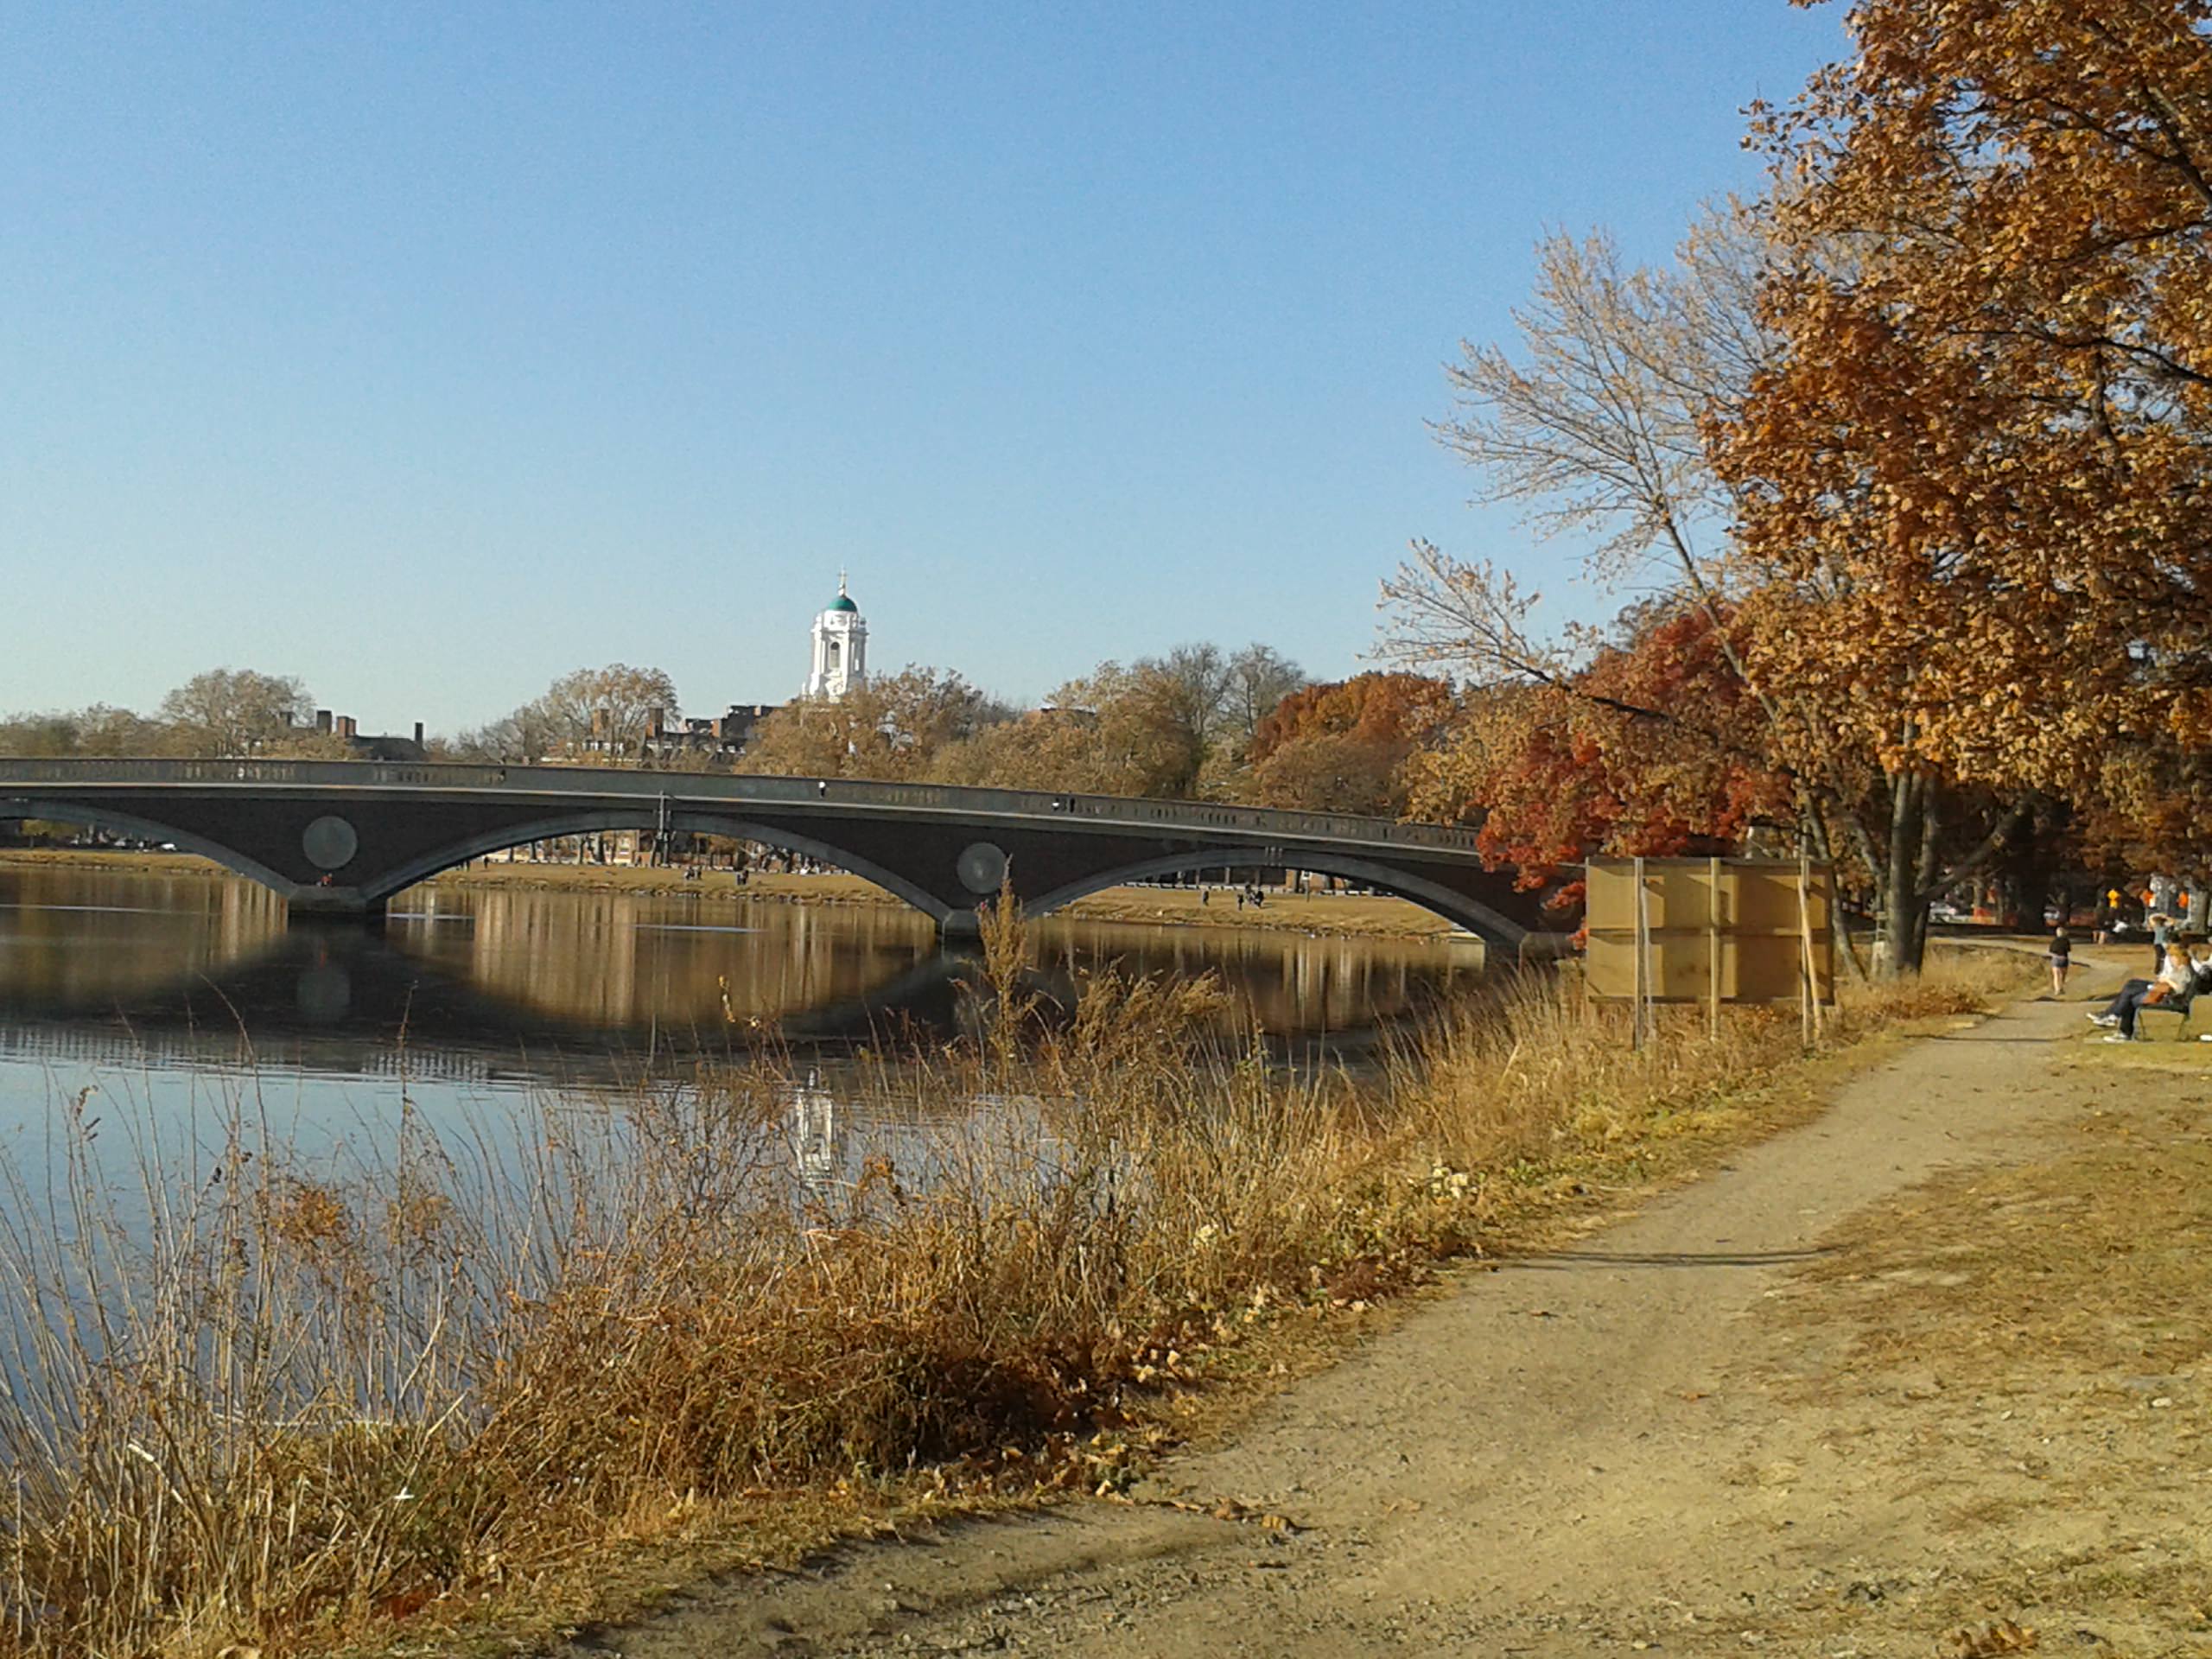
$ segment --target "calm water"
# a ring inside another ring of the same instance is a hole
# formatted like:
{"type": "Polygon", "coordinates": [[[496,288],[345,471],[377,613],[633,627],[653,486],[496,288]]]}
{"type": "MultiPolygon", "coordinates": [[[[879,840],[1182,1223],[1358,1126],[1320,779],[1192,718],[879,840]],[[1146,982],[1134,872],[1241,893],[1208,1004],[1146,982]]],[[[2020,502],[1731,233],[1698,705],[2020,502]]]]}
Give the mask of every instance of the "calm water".
{"type": "MultiPolygon", "coordinates": [[[[926,920],[904,910],[567,892],[416,890],[400,898],[383,933],[343,926],[289,926],[271,896],[245,880],[0,867],[0,1135],[23,1152],[84,1090],[132,1122],[200,1125],[247,1091],[256,1109],[308,1146],[380,1130],[407,1101],[433,1125],[448,1126],[520,1099],[584,1101],[606,1083],[681,1073],[698,1059],[774,1042],[819,1070],[825,1086],[794,1103],[793,1135],[827,1169],[850,1164],[855,1126],[837,1122],[834,1084],[841,1057],[897,1031],[945,1033],[959,1027],[975,961],[941,953],[926,920]]],[[[1317,938],[1276,931],[1045,923],[1036,930],[1039,986],[1065,998],[1084,969],[1219,975],[1236,1001],[1232,1020],[1287,1055],[1362,1057],[1389,1027],[1480,972],[1478,950],[1445,943],[1317,938]]]]}

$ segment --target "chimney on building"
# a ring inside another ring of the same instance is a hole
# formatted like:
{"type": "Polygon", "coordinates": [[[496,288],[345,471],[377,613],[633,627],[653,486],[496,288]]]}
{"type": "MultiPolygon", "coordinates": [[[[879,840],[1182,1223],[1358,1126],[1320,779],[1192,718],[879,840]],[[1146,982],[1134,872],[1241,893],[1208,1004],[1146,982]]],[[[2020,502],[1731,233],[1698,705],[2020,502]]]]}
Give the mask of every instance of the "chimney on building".
{"type": "Polygon", "coordinates": [[[354,717],[342,715],[335,716],[336,735],[349,741],[355,738],[357,728],[357,722],[354,717]]]}
{"type": "Polygon", "coordinates": [[[413,736],[415,743],[419,747],[423,745],[424,738],[424,723],[417,720],[413,726],[413,736]]]}
{"type": "Polygon", "coordinates": [[[333,729],[333,713],[327,709],[316,709],[315,718],[315,728],[318,733],[323,734],[329,734],[333,729]]]}

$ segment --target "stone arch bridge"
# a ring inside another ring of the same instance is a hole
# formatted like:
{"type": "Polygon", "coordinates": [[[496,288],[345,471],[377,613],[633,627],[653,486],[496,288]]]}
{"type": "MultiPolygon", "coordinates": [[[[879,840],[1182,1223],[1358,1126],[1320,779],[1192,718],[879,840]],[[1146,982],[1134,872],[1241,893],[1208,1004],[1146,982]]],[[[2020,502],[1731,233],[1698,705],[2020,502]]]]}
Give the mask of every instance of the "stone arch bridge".
{"type": "Polygon", "coordinates": [[[1539,893],[1516,891],[1511,872],[1486,869],[1469,830],[1354,817],[1182,802],[931,785],[571,767],[357,761],[0,760],[0,820],[35,819],[97,827],[195,852],[276,890],[296,914],[378,917],[391,894],[469,859],[532,841],[607,830],[696,832],[743,838],[798,853],[874,881],[931,916],[946,936],[969,936],[1004,878],[1033,914],[1129,880],[1224,867],[1292,868],[1348,878],[1401,896],[1469,930],[1511,958],[1550,945],[1539,893]]]}

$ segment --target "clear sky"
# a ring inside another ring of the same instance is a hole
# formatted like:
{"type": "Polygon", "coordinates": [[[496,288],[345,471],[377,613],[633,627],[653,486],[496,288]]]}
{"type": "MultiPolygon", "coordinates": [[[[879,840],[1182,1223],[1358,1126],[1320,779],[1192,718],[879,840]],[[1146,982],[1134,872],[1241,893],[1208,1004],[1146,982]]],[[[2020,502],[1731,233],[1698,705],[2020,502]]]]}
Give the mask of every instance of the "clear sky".
{"type": "Polygon", "coordinates": [[[790,696],[805,675],[807,626],[848,565],[879,670],[926,661],[1021,698],[1090,666],[1199,638],[1273,643],[1325,677],[1356,671],[1375,637],[1375,586],[1414,535],[1538,571],[1558,562],[1505,514],[1470,510],[1471,480],[1423,427],[1450,406],[1441,369],[1461,340],[1503,334],[1544,230],[1611,226],[1637,255],[1662,255],[1700,199],[1758,181],[1738,111],[1753,96],[1785,97],[1842,48],[1840,9],[1765,0],[1479,0],[1427,3],[635,4],[146,5],[14,0],[0,26],[0,709],[155,702],[169,685],[219,664],[292,673],[367,729],[453,728],[499,715],[569,668],[618,659],[668,668],[691,713],[790,696]]]}

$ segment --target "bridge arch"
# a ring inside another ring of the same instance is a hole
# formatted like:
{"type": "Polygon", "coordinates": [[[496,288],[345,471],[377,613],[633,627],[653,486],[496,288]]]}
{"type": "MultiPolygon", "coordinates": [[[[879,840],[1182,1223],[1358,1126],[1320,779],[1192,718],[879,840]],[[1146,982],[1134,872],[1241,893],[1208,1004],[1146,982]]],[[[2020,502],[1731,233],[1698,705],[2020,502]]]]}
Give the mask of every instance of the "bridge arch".
{"type": "MultiPolygon", "coordinates": [[[[657,829],[663,823],[657,808],[639,807],[565,813],[501,828],[448,844],[389,870],[361,887],[361,897],[374,903],[471,859],[534,841],[595,832],[657,829]]],[[[0,817],[33,818],[118,832],[142,840],[171,843],[289,898],[303,890],[294,880],[211,837],[105,806],[42,800],[13,806],[0,801],[0,817]]],[[[804,855],[880,886],[943,925],[950,907],[913,883],[868,860],[816,838],[718,814],[679,810],[668,815],[670,830],[746,839],[804,855]]]]}
{"type": "Polygon", "coordinates": [[[70,823],[81,827],[119,832],[138,839],[172,844],[180,850],[192,853],[285,895],[296,890],[297,883],[267,866],[214,840],[150,819],[98,806],[86,806],[63,802],[41,800],[14,805],[0,800],[0,818],[70,823]]]}
{"type": "MultiPolygon", "coordinates": [[[[365,897],[379,900],[469,860],[535,841],[590,833],[658,829],[663,822],[656,808],[601,810],[563,814],[498,829],[447,845],[392,869],[364,887],[365,897]]],[[[877,864],[823,841],[786,830],[758,824],[741,818],[693,810],[673,810],[665,823],[671,830],[748,840],[802,855],[880,886],[942,925],[950,908],[913,883],[877,864]]]]}
{"type": "Polygon", "coordinates": [[[1198,849],[1170,854],[1098,872],[1023,903],[1027,913],[1040,916],[1107,888],[1151,877],[1227,867],[1291,868],[1355,880],[1407,900],[1479,936],[1491,948],[1518,955],[1530,931],[1476,899],[1426,879],[1350,855],[1272,848],[1247,847],[1198,849]]]}

